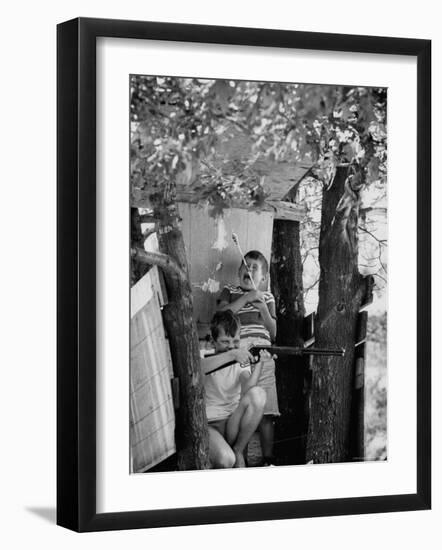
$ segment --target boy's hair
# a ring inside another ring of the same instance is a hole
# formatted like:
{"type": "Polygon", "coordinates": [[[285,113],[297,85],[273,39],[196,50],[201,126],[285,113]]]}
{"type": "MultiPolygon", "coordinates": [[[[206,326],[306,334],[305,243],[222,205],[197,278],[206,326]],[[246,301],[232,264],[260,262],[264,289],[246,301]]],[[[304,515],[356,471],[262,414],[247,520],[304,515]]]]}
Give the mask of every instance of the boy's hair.
{"type": "Polygon", "coordinates": [[[256,250],[251,250],[246,253],[244,257],[246,259],[248,258],[252,260],[259,261],[261,264],[264,275],[267,275],[269,269],[267,260],[266,259],[264,255],[260,252],[256,250]]]}
{"type": "Polygon", "coordinates": [[[212,319],[211,324],[211,334],[214,341],[216,341],[219,335],[220,328],[223,328],[225,334],[229,336],[234,337],[238,331],[240,327],[240,318],[229,309],[227,310],[216,312],[212,319]]]}

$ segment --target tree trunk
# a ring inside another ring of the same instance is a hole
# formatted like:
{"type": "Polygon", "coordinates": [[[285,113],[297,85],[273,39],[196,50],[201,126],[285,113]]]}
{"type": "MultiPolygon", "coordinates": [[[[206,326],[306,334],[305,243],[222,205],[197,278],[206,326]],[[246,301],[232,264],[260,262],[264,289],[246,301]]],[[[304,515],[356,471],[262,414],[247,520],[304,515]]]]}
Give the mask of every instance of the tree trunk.
{"type": "MultiPolygon", "coordinates": [[[[137,208],[131,207],[131,246],[135,248],[144,248],[144,241],[141,229],[141,221],[139,212],[137,208]]],[[[137,281],[141,279],[148,270],[149,269],[148,265],[141,263],[136,259],[132,257],[131,260],[131,285],[133,286],[137,281]]]]}
{"type": "Polygon", "coordinates": [[[179,217],[174,203],[167,205],[163,203],[154,207],[154,214],[158,220],[158,238],[160,251],[168,255],[176,261],[187,276],[184,281],[174,271],[164,271],[165,279],[168,295],[168,303],[163,310],[163,318],[169,341],[175,375],[179,378],[180,388],[180,406],[176,416],[176,442],[178,457],[178,469],[183,470],[205,469],[209,467],[208,450],[208,432],[205,408],[203,381],[200,365],[199,343],[193,313],[193,305],[191,289],[188,277],[188,267],[183,238],[178,222],[179,217]]]}
{"type": "Polygon", "coordinates": [[[314,357],[312,364],[312,383],[307,448],[307,460],[311,460],[315,463],[325,463],[346,461],[349,457],[349,442],[351,399],[354,373],[354,348],[356,336],[358,314],[364,293],[363,279],[358,270],[358,239],[357,235],[360,181],[360,175],[354,174],[347,177],[349,170],[345,167],[338,167],[332,186],[323,190],[321,228],[319,250],[319,259],[321,271],[319,286],[319,299],[315,337],[315,347],[343,347],[346,351],[344,357],[314,357]]]}
{"type": "MultiPolygon", "coordinates": [[[[271,271],[272,292],[275,296],[277,316],[277,334],[276,341],[278,345],[295,346],[302,345],[302,326],[305,313],[303,297],[302,266],[300,247],[299,222],[275,219],[273,233],[271,271]]],[[[306,430],[306,420],[303,410],[303,387],[306,362],[303,357],[279,357],[277,361],[276,377],[279,405],[281,416],[276,423],[275,436],[275,454],[278,464],[296,464],[305,462],[305,440],[302,436],[306,430]]]]}

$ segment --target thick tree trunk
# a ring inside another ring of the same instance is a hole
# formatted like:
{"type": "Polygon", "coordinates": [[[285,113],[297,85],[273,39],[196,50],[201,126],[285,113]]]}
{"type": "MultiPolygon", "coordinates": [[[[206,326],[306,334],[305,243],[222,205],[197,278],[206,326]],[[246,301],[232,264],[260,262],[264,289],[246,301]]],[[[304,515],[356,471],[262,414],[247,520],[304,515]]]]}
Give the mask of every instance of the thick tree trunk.
{"type": "Polygon", "coordinates": [[[358,270],[358,239],[357,234],[360,180],[358,176],[347,177],[348,168],[339,166],[331,186],[323,192],[319,258],[321,269],[319,288],[319,299],[315,338],[315,347],[342,347],[346,349],[345,357],[314,357],[312,367],[312,383],[307,448],[307,459],[317,463],[324,463],[346,461],[349,457],[349,441],[351,400],[354,371],[354,349],[357,325],[357,318],[364,292],[363,280],[358,270]]]}
{"type": "MultiPolygon", "coordinates": [[[[273,233],[271,275],[272,292],[275,296],[277,316],[277,336],[276,341],[278,345],[297,346],[302,344],[302,326],[305,313],[303,297],[302,266],[300,247],[299,222],[275,219],[273,233]]],[[[279,404],[281,415],[276,424],[275,437],[275,455],[279,464],[296,464],[305,462],[305,440],[302,436],[306,429],[306,421],[303,405],[303,387],[306,362],[303,357],[279,357],[277,361],[276,379],[279,404]]]]}
{"type": "Polygon", "coordinates": [[[208,452],[208,433],[202,373],[200,367],[199,343],[193,313],[193,305],[191,289],[188,276],[188,268],[183,237],[178,223],[179,219],[176,207],[173,203],[168,206],[162,204],[153,210],[158,222],[158,238],[160,251],[175,260],[186,276],[184,279],[172,270],[165,270],[164,274],[168,293],[168,303],[163,310],[163,318],[169,341],[175,375],[179,378],[180,388],[180,406],[176,416],[176,442],[178,457],[178,469],[183,470],[205,469],[209,467],[208,452]]]}

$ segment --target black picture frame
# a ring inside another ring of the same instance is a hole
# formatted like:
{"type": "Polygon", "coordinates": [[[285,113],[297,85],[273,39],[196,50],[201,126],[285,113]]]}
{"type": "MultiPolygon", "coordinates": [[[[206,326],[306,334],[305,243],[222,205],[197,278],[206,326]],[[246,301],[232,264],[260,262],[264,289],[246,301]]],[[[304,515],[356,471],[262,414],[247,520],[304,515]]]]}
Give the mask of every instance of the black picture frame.
{"type": "Polygon", "coordinates": [[[348,35],[165,23],[81,18],[58,24],[57,99],[58,218],[57,265],[57,347],[57,524],[79,532],[278,519],[430,509],[431,503],[431,326],[430,268],[431,264],[431,173],[431,40],[348,35]],[[251,504],[107,513],[96,513],[96,253],[96,41],[98,37],[146,39],[203,43],[292,48],[341,52],[391,54],[416,57],[417,61],[417,391],[417,493],[367,497],[251,504]]]}

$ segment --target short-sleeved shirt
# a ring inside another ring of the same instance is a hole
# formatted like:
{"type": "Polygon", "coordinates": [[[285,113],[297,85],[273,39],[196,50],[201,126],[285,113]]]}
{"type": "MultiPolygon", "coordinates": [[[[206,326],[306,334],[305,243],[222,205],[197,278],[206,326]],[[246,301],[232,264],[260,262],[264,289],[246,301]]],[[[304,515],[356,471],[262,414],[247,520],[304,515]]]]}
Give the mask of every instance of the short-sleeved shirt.
{"type": "Polygon", "coordinates": [[[241,367],[239,362],[204,376],[204,383],[206,403],[206,412],[208,421],[221,420],[229,417],[238,406],[241,396],[241,373],[246,371],[250,374],[250,367],[241,367]]]}
{"type": "MultiPolygon", "coordinates": [[[[266,329],[259,309],[252,303],[247,302],[241,309],[237,311],[237,315],[240,317],[241,323],[240,338],[263,338],[271,342],[270,332],[266,329]]],[[[219,297],[218,302],[223,302],[232,303],[249,291],[243,290],[240,286],[230,285],[226,285],[223,289],[219,297]]],[[[271,292],[267,291],[263,291],[263,296],[271,317],[276,319],[275,304],[275,299],[271,292]]]]}

